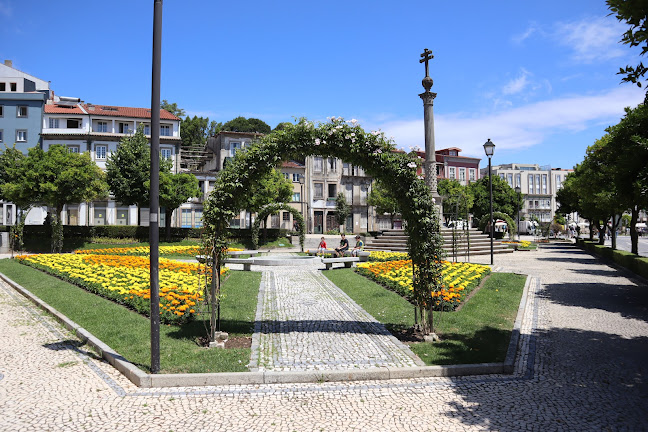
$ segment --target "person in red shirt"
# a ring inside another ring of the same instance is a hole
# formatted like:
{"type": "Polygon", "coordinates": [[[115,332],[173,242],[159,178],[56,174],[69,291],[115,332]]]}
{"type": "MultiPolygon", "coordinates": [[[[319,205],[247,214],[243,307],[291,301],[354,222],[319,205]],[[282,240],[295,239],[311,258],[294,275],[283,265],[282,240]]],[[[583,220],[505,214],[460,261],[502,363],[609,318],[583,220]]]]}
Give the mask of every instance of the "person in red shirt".
{"type": "Polygon", "coordinates": [[[318,247],[318,254],[325,254],[327,249],[327,245],[324,237],[321,237],[321,240],[318,247]]]}

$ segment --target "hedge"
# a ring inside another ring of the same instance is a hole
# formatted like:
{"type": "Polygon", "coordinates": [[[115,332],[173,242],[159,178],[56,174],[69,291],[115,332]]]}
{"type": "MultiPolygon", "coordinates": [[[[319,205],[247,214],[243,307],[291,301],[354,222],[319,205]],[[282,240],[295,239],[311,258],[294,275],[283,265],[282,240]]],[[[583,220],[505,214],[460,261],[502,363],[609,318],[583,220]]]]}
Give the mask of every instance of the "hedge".
{"type": "Polygon", "coordinates": [[[623,250],[614,250],[603,245],[600,245],[596,242],[592,242],[581,239],[577,239],[576,245],[594,254],[611,260],[623,267],[645,278],[648,278],[648,258],[642,257],[623,250]]]}

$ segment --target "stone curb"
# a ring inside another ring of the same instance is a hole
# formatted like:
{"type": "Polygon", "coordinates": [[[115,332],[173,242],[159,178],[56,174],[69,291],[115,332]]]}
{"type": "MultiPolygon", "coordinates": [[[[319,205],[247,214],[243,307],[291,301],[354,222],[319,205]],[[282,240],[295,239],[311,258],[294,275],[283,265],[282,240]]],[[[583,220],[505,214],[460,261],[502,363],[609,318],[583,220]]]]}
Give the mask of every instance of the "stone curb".
{"type": "Polygon", "coordinates": [[[527,295],[532,277],[528,275],[518,311],[505,361],[500,363],[465,364],[461,365],[405,367],[398,368],[390,367],[381,367],[364,369],[305,371],[281,371],[179,374],[147,374],[131,363],[96,337],[43,301],[29,291],[0,272],[0,277],[22,295],[47,312],[82,341],[97,350],[101,356],[134,384],[139,387],[148,388],[211,386],[262,384],[311,383],[376,380],[403,379],[434,377],[446,377],[491,374],[512,374],[520,337],[520,330],[526,307],[527,295]]]}

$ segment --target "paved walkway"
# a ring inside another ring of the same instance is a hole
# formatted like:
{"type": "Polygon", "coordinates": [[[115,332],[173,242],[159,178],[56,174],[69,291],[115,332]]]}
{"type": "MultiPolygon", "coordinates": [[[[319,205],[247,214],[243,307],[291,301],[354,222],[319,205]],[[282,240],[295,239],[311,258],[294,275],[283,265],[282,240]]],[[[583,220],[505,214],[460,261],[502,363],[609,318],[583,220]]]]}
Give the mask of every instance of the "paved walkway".
{"type": "Polygon", "coordinates": [[[104,362],[97,360],[56,324],[7,287],[0,287],[0,431],[214,431],[218,430],[237,431],[463,431],[484,430],[521,431],[648,431],[648,286],[570,246],[552,245],[535,252],[521,252],[495,257],[495,267],[534,275],[538,302],[532,308],[532,328],[537,329],[528,340],[526,354],[519,358],[514,375],[359,382],[158,389],[138,389],[104,362]]]}
{"type": "Polygon", "coordinates": [[[256,327],[253,341],[252,370],[296,371],[303,370],[360,369],[382,366],[415,366],[424,364],[409,349],[390,334],[382,324],[377,321],[324,276],[315,267],[323,267],[320,262],[318,266],[274,267],[270,270],[266,267],[253,266],[253,269],[264,270],[263,287],[256,319],[256,327]]]}

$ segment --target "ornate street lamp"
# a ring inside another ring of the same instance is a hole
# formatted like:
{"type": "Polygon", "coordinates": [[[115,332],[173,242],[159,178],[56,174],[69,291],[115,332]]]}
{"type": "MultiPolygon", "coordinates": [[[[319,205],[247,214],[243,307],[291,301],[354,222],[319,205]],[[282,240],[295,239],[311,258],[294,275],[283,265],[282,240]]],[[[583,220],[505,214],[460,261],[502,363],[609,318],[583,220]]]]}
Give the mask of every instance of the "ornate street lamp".
{"type": "Polygon", "coordinates": [[[485,144],[483,145],[485,153],[488,158],[489,185],[490,193],[490,251],[491,265],[495,264],[494,263],[494,247],[493,243],[494,235],[493,206],[492,179],[492,170],[491,159],[494,153],[495,146],[489,138],[485,144]]]}
{"type": "Polygon", "coordinates": [[[518,199],[516,204],[517,210],[517,236],[518,242],[520,239],[520,231],[519,227],[520,219],[520,196],[521,190],[520,185],[516,185],[515,190],[518,199]]]}

